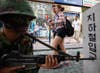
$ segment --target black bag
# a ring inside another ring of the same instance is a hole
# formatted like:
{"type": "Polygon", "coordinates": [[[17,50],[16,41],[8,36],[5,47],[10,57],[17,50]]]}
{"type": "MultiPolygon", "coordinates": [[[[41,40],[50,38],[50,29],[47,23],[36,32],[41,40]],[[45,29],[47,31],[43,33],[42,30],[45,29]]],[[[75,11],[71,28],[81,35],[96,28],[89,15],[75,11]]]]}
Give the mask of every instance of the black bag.
{"type": "Polygon", "coordinates": [[[70,21],[66,19],[66,24],[64,24],[66,31],[66,35],[69,37],[73,36],[74,32],[74,27],[73,29],[72,25],[70,21]]]}
{"type": "MultiPolygon", "coordinates": [[[[73,36],[74,32],[74,28],[72,26],[71,22],[67,19],[66,18],[66,23],[63,23],[64,27],[66,31],[66,35],[69,37],[73,36]]],[[[59,15],[57,15],[58,17],[59,20],[59,15]]]]}

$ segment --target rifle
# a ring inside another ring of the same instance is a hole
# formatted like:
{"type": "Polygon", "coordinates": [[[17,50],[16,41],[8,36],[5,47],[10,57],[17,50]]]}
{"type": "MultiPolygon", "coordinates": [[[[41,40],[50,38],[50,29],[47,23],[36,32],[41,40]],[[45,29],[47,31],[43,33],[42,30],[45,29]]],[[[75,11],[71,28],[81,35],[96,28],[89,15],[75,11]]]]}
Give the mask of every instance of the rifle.
{"type": "MultiPolygon", "coordinates": [[[[31,65],[36,66],[38,64],[45,64],[45,59],[47,55],[25,55],[21,54],[17,51],[14,51],[14,50],[9,53],[4,53],[0,58],[0,59],[3,64],[3,66],[9,66],[7,67],[12,66],[13,63],[13,66],[24,65],[31,65]]],[[[58,55],[53,55],[53,57],[56,57],[58,61],[59,64],[61,61],[68,61],[66,60],[77,61],[78,62],[80,60],[95,60],[95,58],[80,58],[80,52],[77,52],[77,55],[75,56],[70,55],[63,52],[59,51],[51,46],[43,42],[28,34],[27,33],[28,36],[34,39],[48,47],[58,52],[58,55]]],[[[27,68],[21,70],[27,70],[32,69],[34,68],[25,67],[27,68]]]]}
{"type": "MultiPolygon", "coordinates": [[[[34,67],[38,64],[45,64],[45,59],[47,55],[25,55],[21,54],[17,51],[13,51],[15,50],[11,51],[10,53],[6,53],[1,56],[0,60],[2,61],[3,67],[8,66],[8,67],[15,66],[20,66],[25,65],[25,66],[29,65],[33,65],[34,67]]],[[[59,64],[61,61],[70,60],[76,60],[76,58],[78,62],[79,55],[78,57],[75,56],[71,57],[67,56],[69,57],[66,56],[66,57],[63,55],[53,55],[53,57],[56,57],[58,61],[59,64]]],[[[20,70],[27,70],[32,69],[28,67],[25,68],[20,70]]]]}
{"type": "MultiPolygon", "coordinates": [[[[25,65],[25,66],[29,65],[33,65],[33,67],[26,67],[22,69],[18,70],[19,71],[27,70],[34,69],[37,65],[38,64],[45,64],[45,59],[47,55],[23,55],[19,53],[16,51],[11,51],[13,52],[6,54],[8,53],[3,54],[1,57],[2,62],[4,67],[7,66],[9,67],[14,66],[20,66],[25,65]]],[[[93,58],[80,58],[80,52],[77,52],[77,56],[71,56],[73,57],[61,55],[53,55],[53,57],[56,57],[58,61],[59,64],[61,61],[68,61],[66,60],[77,61],[78,62],[80,60],[96,60],[93,58]]]]}

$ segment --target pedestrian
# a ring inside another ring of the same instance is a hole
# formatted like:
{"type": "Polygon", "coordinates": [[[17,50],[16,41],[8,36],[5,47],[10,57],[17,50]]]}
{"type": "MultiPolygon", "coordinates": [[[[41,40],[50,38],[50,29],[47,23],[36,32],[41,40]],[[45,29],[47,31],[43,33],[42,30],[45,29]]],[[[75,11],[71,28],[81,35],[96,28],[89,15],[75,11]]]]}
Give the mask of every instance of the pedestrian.
{"type": "Polygon", "coordinates": [[[78,14],[75,16],[73,23],[72,21],[72,24],[74,28],[74,37],[73,35],[74,39],[78,42],[76,43],[80,43],[80,38],[79,40],[81,31],[81,25],[78,14]]]}
{"type": "MultiPolygon", "coordinates": [[[[64,8],[60,5],[53,5],[52,8],[55,15],[54,18],[54,20],[50,21],[50,23],[53,29],[53,35],[54,33],[53,38],[52,45],[54,48],[58,48],[57,49],[66,53],[66,49],[64,47],[64,39],[66,35],[66,29],[64,28],[64,24],[66,21],[63,11],[64,11],[64,8]]],[[[57,52],[54,53],[57,54],[57,52]]]]}
{"type": "MultiPolygon", "coordinates": [[[[36,66],[35,70],[31,69],[32,70],[19,71],[16,70],[22,69],[26,67],[32,67],[32,65],[22,66],[16,66],[12,67],[4,66],[2,63],[1,56],[2,58],[3,53],[9,53],[14,50],[18,51],[20,54],[27,55],[33,55],[32,43],[31,39],[27,36],[24,34],[27,32],[28,26],[31,20],[35,19],[35,17],[31,7],[30,6],[28,1],[26,0],[0,0],[0,21],[2,21],[4,25],[3,30],[4,31],[0,32],[0,73],[38,73],[39,68],[41,67],[48,68],[50,69],[55,67],[58,63],[57,58],[54,58],[54,57],[50,55],[46,56],[45,63],[46,64],[36,64],[36,66]]],[[[11,63],[10,65],[12,65],[11,63]]]]}

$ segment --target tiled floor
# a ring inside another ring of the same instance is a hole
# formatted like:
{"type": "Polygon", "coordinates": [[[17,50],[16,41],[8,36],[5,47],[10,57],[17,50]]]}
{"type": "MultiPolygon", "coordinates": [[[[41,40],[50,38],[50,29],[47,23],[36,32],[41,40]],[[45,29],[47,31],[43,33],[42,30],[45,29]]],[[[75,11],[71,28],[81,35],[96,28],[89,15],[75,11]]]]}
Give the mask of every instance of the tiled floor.
{"type": "Polygon", "coordinates": [[[57,69],[45,69],[41,68],[39,71],[39,73],[83,73],[83,61],[78,62],[72,61],[74,62],[70,62],[69,65],[66,65],[66,64],[61,67],[57,69]]]}

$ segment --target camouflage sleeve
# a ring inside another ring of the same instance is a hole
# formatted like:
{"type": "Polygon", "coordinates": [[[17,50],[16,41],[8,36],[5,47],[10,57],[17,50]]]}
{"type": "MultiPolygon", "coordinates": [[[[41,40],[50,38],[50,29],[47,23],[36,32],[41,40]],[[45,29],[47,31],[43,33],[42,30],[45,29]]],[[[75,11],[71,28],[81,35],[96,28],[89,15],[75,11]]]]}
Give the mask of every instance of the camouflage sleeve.
{"type": "Polygon", "coordinates": [[[28,54],[32,55],[33,53],[33,45],[31,40],[28,45],[28,49],[27,50],[28,54]]]}
{"type": "Polygon", "coordinates": [[[32,39],[28,38],[27,37],[28,41],[28,43],[27,47],[28,45],[27,49],[26,49],[28,54],[31,55],[33,54],[33,46],[32,39]]]}

